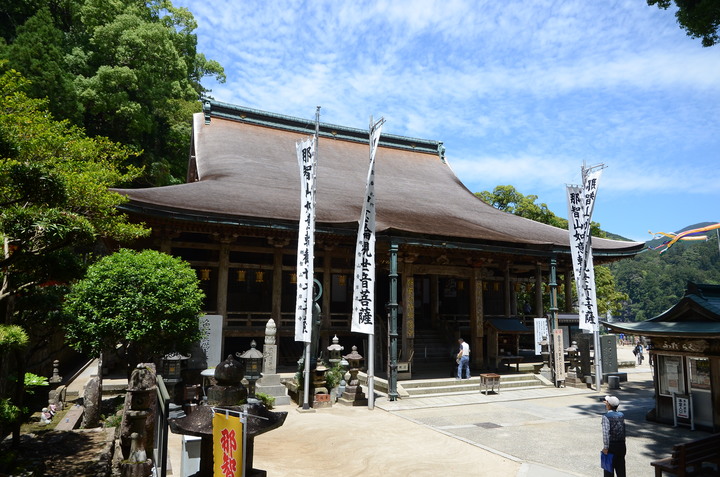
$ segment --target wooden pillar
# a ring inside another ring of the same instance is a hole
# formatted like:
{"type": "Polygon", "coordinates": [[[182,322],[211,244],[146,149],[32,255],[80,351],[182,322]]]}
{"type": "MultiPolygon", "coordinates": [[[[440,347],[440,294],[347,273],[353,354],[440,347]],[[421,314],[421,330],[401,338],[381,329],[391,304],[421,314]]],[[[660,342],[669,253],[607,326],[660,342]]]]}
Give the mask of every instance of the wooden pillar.
{"type": "Polygon", "coordinates": [[[430,307],[431,323],[436,327],[439,321],[439,280],[438,275],[430,275],[429,279],[430,281],[430,307]]]}
{"type": "Polygon", "coordinates": [[[172,253],[172,240],[176,238],[180,235],[177,231],[163,228],[160,232],[160,238],[159,251],[163,253],[170,254],[172,253]]]}
{"type": "Polygon", "coordinates": [[[331,317],[330,313],[331,301],[332,273],[332,256],[329,248],[326,246],[323,261],[323,277],[322,284],[323,290],[321,300],[321,321],[320,331],[319,350],[325,350],[330,344],[330,339],[331,317]]]}
{"type": "Polygon", "coordinates": [[[414,304],[415,300],[414,293],[414,284],[413,265],[405,263],[403,275],[403,313],[402,317],[403,321],[402,354],[401,361],[408,361],[414,350],[415,323],[414,304]]]}
{"type": "Polygon", "coordinates": [[[282,266],[283,252],[281,248],[275,248],[273,255],[273,274],[272,297],[272,302],[271,317],[275,322],[277,327],[281,328],[281,314],[282,292],[282,266]]]}
{"type": "Polygon", "coordinates": [[[480,274],[480,270],[475,269],[470,280],[470,331],[471,361],[474,366],[479,367],[485,367],[483,346],[484,326],[483,303],[483,283],[480,274]]]}
{"type": "Polygon", "coordinates": [[[564,274],[564,289],[565,303],[564,310],[567,314],[572,312],[572,280],[573,274],[572,270],[566,270],[564,274]]]}
{"type": "Polygon", "coordinates": [[[511,295],[510,272],[510,262],[506,261],[504,265],[504,313],[505,317],[511,317],[511,295]]]}
{"type": "Polygon", "coordinates": [[[554,330],[558,328],[558,318],[557,314],[558,310],[557,305],[557,282],[556,277],[557,261],[555,257],[550,258],[549,290],[550,296],[550,306],[549,310],[550,312],[551,330],[554,330]]]}
{"type": "Polygon", "coordinates": [[[542,288],[542,274],[541,267],[540,263],[536,263],[535,278],[535,317],[544,317],[543,303],[542,288]]]}
{"type": "Polygon", "coordinates": [[[229,237],[221,237],[219,240],[220,244],[219,253],[218,274],[217,283],[217,313],[222,316],[224,321],[227,319],[227,300],[228,284],[229,262],[229,245],[232,239],[229,237]]]}

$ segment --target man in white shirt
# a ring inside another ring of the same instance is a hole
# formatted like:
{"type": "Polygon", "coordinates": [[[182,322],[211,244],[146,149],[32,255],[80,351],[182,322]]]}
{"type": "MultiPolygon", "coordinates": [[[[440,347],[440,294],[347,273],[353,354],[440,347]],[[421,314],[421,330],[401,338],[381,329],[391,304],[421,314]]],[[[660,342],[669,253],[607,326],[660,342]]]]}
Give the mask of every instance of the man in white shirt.
{"type": "Polygon", "coordinates": [[[460,345],[460,349],[457,356],[458,360],[457,379],[462,379],[463,370],[465,370],[466,379],[470,379],[470,369],[469,365],[470,349],[469,344],[465,342],[461,337],[458,341],[460,345]]]}

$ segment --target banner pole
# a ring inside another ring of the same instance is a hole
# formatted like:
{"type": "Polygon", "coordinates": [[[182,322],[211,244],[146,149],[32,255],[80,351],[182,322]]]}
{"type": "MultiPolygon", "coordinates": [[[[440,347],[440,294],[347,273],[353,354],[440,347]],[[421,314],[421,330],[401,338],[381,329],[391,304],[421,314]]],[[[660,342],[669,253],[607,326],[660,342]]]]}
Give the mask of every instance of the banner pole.
{"type": "Polygon", "coordinates": [[[373,410],[374,408],[374,390],[375,386],[374,365],[374,334],[369,334],[368,337],[368,402],[368,409],[373,410]]]}

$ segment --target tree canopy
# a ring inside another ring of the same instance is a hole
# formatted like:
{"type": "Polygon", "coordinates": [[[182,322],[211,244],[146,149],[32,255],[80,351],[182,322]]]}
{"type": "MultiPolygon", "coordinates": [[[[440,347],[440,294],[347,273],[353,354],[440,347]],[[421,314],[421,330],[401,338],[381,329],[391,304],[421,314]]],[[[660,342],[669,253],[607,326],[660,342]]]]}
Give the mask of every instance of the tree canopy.
{"type": "Polygon", "coordinates": [[[114,350],[119,344],[126,353],[129,363],[145,361],[174,351],[186,352],[200,336],[198,320],[204,295],[200,289],[195,271],[185,262],[178,258],[152,250],[137,252],[123,248],[118,252],[103,258],[89,267],[86,277],[74,284],[65,301],[64,310],[68,317],[67,338],[71,345],[81,351],[97,357],[103,351],[114,350]]]}
{"type": "Polygon", "coordinates": [[[142,183],[157,185],[183,182],[189,147],[191,113],[200,110],[199,96],[207,92],[200,82],[204,76],[213,76],[222,82],[225,78],[222,66],[196,51],[197,39],[193,32],[198,26],[188,9],[174,7],[169,0],[140,1],[136,0],[20,0],[10,8],[0,23],[5,46],[0,42],[0,58],[8,58],[10,66],[25,75],[31,82],[27,92],[34,98],[49,98],[49,109],[57,119],[66,119],[84,128],[92,136],[104,136],[131,147],[137,152],[136,163],[145,167],[142,183]]]}
{"type": "Polygon", "coordinates": [[[0,289],[0,301],[50,281],[63,281],[76,270],[71,257],[74,247],[91,244],[100,237],[128,240],[144,235],[146,231],[142,226],[130,224],[117,207],[127,199],[107,189],[133,180],[140,172],[137,168],[124,166],[132,152],[104,138],[88,138],[81,129],[64,122],[55,121],[45,110],[46,101],[29,98],[23,90],[28,84],[16,71],[10,70],[0,74],[0,106],[4,114],[0,117],[0,234],[4,242],[5,250],[0,262],[3,272],[3,283],[0,289]]]}
{"type": "MultiPolygon", "coordinates": [[[[538,196],[534,195],[524,195],[510,185],[499,185],[494,188],[492,192],[486,191],[475,193],[481,200],[498,209],[539,222],[565,229],[568,229],[568,221],[554,214],[545,203],[537,204],[538,196]]],[[[595,273],[598,313],[604,316],[608,311],[614,314],[618,313],[628,299],[628,294],[618,290],[612,273],[608,267],[600,266],[594,266],[595,273]]],[[[598,237],[605,237],[606,233],[600,229],[600,223],[591,222],[591,235],[598,237]]],[[[565,300],[561,295],[558,300],[565,300]]]]}
{"type": "Polygon", "coordinates": [[[677,6],[678,10],[675,15],[681,27],[686,30],[688,36],[695,38],[701,38],[703,47],[709,47],[717,44],[720,39],[718,35],[718,28],[720,28],[720,2],[717,0],[647,0],[648,5],[652,6],[655,5],[659,8],[667,10],[673,3],[677,6]]]}
{"type": "MultiPolygon", "coordinates": [[[[559,217],[550,211],[546,203],[535,203],[538,199],[538,195],[524,195],[511,185],[498,185],[491,191],[481,191],[474,194],[482,200],[497,209],[502,210],[532,220],[564,229],[568,229],[568,223],[567,219],[559,217]]],[[[598,237],[606,237],[605,232],[601,230],[599,223],[591,222],[591,235],[598,237]]]]}
{"type": "Polygon", "coordinates": [[[142,225],[130,224],[117,207],[125,198],[109,190],[113,186],[130,183],[140,172],[139,168],[124,165],[133,152],[103,137],[90,138],[79,128],[66,121],[55,121],[46,109],[47,101],[32,98],[27,95],[28,83],[18,72],[6,68],[5,61],[0,61],[0,156],[0,239],[3,248],[0,254],[0,369],[0,397],[13,396],[14,405],[22,406],[22,377],[35,350],[48,345],[52,332],[62,325],[58,311],[68,283],[84,274],[84,259],[100,237],[129,241],[148,233],[142,225]],[[9,376],[14,376],[14,390],[9,376]]]}

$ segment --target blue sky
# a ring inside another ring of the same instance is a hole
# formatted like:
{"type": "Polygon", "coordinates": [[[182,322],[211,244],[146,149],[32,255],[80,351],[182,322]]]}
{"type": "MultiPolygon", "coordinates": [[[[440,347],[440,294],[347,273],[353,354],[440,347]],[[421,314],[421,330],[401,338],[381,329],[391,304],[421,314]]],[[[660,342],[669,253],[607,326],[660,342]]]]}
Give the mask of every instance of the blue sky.
{"type": "Polygon", "coordinates": [[[367,127],[370,116],[385,118],[386,133],[443,141],[453,170],[471,191],[491,190],[497,185],[511,184],[524,194],[535,194],[558,215],[567,216],[565,184],[580,182],[581,165],[605,164],[593,218],[606,230],[640,242],[652,238],[648,231],[673,232],[693,223],[720,220],[720,46],[705,48],[677,25],[673,10],[664,11],[638,0],[590,2],[586,0],[543,1],[401,0],[370,2],[331,0],[294,1],[174,0],[174,5],[187,7],[198,21],[198,50],[225,67],[227,83],[204,82],[217,100],[298,117],[314,119],[315,106],[321,106],[321,121],[359,128],[367,127]]]}

